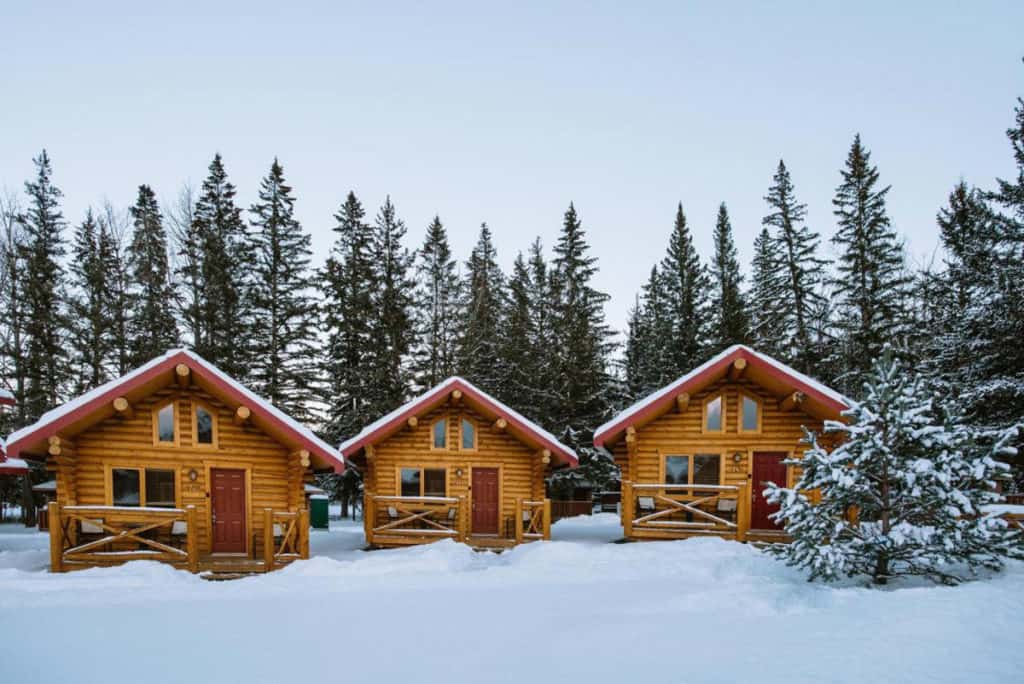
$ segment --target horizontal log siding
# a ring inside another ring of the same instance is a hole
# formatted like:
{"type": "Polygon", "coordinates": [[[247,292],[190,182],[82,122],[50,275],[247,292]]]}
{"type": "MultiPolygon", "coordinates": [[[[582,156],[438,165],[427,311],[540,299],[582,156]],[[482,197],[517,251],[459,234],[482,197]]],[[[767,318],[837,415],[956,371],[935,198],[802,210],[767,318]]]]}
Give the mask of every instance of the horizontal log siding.
{"type": "Polygon", "coordinates": [[[535,449],[531,449],[510,435],[493,430],[493,422],[464,406],[443,406],[419,418],[416,428],[406,427],[375,446],[365,482],[367,495],[399,495],[398,472],[401,467],[447,468],[448,496],[465,497],[467,505],[471,505],[471,467],[500,467],[500,489],[499,536],[505,537],[506,521],[512,519],[516,499],[539,500],[543,498],[545,469],[535,449]],[[464,416],[473,420],[477,427],[477,449],[473,451],[461,450],[460,422],[464,416]],[[432,450],[432,424],[441,417],[448,417],[448,450],[432,450]],[[456,470],[462,468],[462,477],[456,476],[456,470]]]}
{"type": "MultiPolygon", "coordinates": [[[[667,454],[720,453],[724,460],[723,485],[739,485],[750,481],[752,466],[749,455],[754,451],[789,451],[798,457],[806,447],[800,443],[804,435],[803,426],[820,433],[823,422],[808,415],[798,408],[788,412],[778,410],[778,398],[742,379],[736,381],[722,380],[691,398],[686,410],[680,414],[674,408],[646,425],[637,427],[637,456],[629,459],[624,439],[612,448],[616,464],[620,467],[623,479],[639,484],[662,483],[662,461],[667,454]],[[725,396],[725,415],[724,430],[719,433],[703,433],[702,428],[704,402],[720,393],[725,396]],[[761,429],[759,433],[739,432],[741,393],[750,395],[761,403],[761,429]],[[739,463],[734,462],[733,455],[738,452],[742,455],[739,463]]],[[[790,473],[790,485],[794,479],[790,473]]]]}
{"type": "Polygon", "coordinates": [[[185,389],[174,386],[166,388],[133,405],[134,417],[126,420],[116,416],[106,419],[73,438],[75,456],[70,465],[58,464],[58,499],[62,504],[69,501],[68,480],[74,478],[78,505],[109,505],[106,474],[106,465],[176,470],[176,494],[178,507],[195,505],[197,510],[198,549],[203,553],[211,551],[208,466],[249,468],[251,494],[248,513],[250,555],[261,559],[263,509],[268,507],[278,511],[296,510],[303,497],[304,474],[289,461],[289,450],[253,426],[235,426],[231,409],[195,386],[185,389]],[[171,399],[176,402],[179,446],[153,446],[152,412],[171,399]],[[200,400],[217,413],[217,445],[193,445],[192,419],[194,400],[200,400]],[[195,469],[199,476],[194,482],[189,479],[189,471],[195,469]]]}

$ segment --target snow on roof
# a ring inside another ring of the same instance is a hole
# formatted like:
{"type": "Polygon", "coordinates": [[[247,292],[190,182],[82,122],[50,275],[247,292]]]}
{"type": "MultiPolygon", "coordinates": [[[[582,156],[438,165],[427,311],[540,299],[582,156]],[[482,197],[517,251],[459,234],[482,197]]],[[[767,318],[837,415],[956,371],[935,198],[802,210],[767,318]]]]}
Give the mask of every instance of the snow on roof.
{"type": "Polygon", "coordinates": [[[812,378],[771,357],[745,345],[738,344],[729,347],[699,366],[690,371],[675,381],[631,405],[595,430],[595,445],[600,447],[610,432],[617,432],[623,422],[645,409],[678,394],[683,388],[710,369],[734,357],[742,357],[761,362],[779,371],[796,384],[819,394],[837,404],[847,407],[852,404],[850,399],[812,378]]]}
{"type": "Polygon", "coordinates": [[[49,492],[55,492],[57,487],[56,480],[49,480],[33,486],[32,489],[33,491],[42,493],[49,492]]]}
{"type": "Polygon", "coordinates": [[[18,443],[51,424],[59,421],[96,402],[105,400],[111,394],[159,369],[165,365],[169,367],[179,360],[189,360],[189,365],[218,381],[231,393],[239,395],[254,408],[296,435],[301,440],[316,450],[327,459],[336,461],[339,467],[344,468],[343,458],[335,449],[322,440],[311,430],[241,384],[191,350],[182,348],[170,350],[139,367],[43,414],[36,423],[22,428],[8,436],[8,445],[18,443]]]}
{"type": "Polygon", "coordinates": [[[29,471],[29,465],[25,460],[17,458],[8,458],[0,463],[0,475],[21,474],[25,473],[29,471]]]}
{"type": "Polygon", "coordinates": [[[12,392],[8,390],[4,389],[0,389],[0,404],[13,405],[15,402],[15,398],[12,392]]]}
{"type": "Polygon", "coordinates": [[[578,457],[574,450],[560,442],[551,433],[477,387],[464,378],[453,376],[363,428],[360,432],[340,445],[338,450],[344,455],[350,455],[403,422],[407,415],[413,413],[419,408],[440,400],[449,393],[457,389],[485,404],[489,405],[494,412],[504,417],[511,423],[532,434],[548,448],[561,454],[574,466],[578,463],[578,457]]]}

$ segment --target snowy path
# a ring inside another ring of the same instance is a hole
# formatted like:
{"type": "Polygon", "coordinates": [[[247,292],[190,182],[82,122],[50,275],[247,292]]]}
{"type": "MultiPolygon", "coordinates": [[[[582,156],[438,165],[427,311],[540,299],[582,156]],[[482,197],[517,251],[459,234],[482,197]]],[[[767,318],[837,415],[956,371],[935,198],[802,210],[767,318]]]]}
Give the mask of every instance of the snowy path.
{"type": "Polygon", "coordinates": [[[476,553],[451,542],[395,551],[361,552],[361,531],[350,524],[311,536],[315,558],[270,575],[214,584],[151,562],[54,576],[33,569],[46,565],[46,536],[0,527],[0,677],[4,682],[107,681],[113,671],[143,673],[147,682],[205,681],[242,682],[525,682],[691,682],[775,681],[1016,682],[1024,665],[1019,635],[1024,624],[1024,563],[998,577],[952,589],[916,586],[884,591],[814,585],[751,547],[717,540],[619,545],[604,543],[622,534],[613,515],[559,522],[553,543],[528,545],[503,554],[476,553]],[[111,646],[121,651],[115,663],[101,658],[111,646]]]}

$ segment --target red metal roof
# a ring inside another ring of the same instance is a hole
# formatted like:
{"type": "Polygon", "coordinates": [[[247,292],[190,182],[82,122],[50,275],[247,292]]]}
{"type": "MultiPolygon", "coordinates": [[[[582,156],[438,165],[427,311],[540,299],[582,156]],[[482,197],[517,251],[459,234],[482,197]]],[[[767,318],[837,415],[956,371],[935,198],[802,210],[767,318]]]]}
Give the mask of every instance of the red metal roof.
{"type": "Polygon", "coordinates": [[[359,434],[341,444],[339,448],[343,456],[349,457],[366,447],[377,443],[404,427],[409,417],[426,412],[446,401],[453,391],[460,390],[465,400],[475,403],[494,415],[506,418],[509,431],[526,436],[538,445],[551,451],[553,455],[572,467],[578,465],[577,455],[571,448],[561,443],[550,433],[462,378],[453,377],[448,379],[363,429],[359,434]]]}
{"type": "Polygon", "coordinates": [[[34,424],[16,431],[8,438],[7,453],[12,457],[17,456],[24,449],[110,405],[115,398],[156,379],[162,374],[170,374],[178,364],[185,364],[208,384],[213,391],[222,398],[249,407],[254,418],[280,430],[313,456],[317,456],[339,472],[344,470],[344,460],[337,451],[318,438],[309,430],[193,352],[183,349],[172,350],[118,379],[109,382],[45,414],[34,424]]]}
{"type": "Polygon", "coordinates": [[[622,412],[596,430],[593,442],[599,448],[620,438],[630,424],[643,422],[657,416],[673,403],[676,397],[683,392],[694,392],[709,384],[726,373],[735,360],[743,359],[753,368],[793,390],[801,392],[811,401],[836,417],[849,407],[850,401],[840,394],[777,360],[744,345],[734,345],[669,385],[653,393],[622,412]]]}

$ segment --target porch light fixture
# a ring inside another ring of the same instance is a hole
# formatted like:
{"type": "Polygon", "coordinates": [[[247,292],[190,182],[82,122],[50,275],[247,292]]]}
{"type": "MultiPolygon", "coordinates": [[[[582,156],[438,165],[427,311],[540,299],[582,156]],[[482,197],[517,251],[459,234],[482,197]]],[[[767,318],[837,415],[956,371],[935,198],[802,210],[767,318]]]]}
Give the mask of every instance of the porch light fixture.
{"type": "Polygon", "coordinates": [[[733,456],[733,461],[737,464],[741,462],[743,457],[741,452],[735,452],[733,456]]]}
{"type": "Polygon", "coordinates": [[[455,472],[456,476],[461,478],[463,475],[463,469],[461,468],[457,468],[455,472]]]}
{"type": "Polygon", "coordinates": [[[188,476],[190,481],[194,482],[197,480],[198,476],[198,472],[194,468],[189,471],[188,476]]]}

